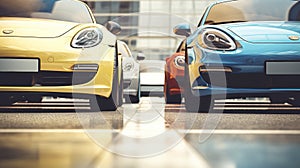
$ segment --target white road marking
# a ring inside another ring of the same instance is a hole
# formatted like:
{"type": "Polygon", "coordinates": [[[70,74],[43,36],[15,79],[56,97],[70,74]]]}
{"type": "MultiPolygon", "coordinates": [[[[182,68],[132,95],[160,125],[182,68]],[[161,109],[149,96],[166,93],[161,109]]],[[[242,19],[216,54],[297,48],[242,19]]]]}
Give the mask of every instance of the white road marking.
{"type": "MultiPolygon", "coordinates": [[[[210,133],[217,134],[222,134],[243,135],[250,134],[261,135],[300,135],[300,130],[239,130],[221,129],[211,130],[205,129],[207,130],[199,129],[194,129],[188,130],[180,129],[178,130],[174,130],[180,133],[189,134],[206,134],[210,133]]],[[[0,129],[0,133],[84,133],[88,132],[93,133],[106,133],[104,132],[111,133],[119,133],[123,130],[119,129],[0,129]]]]}
{"type": "Polygon", "coordinates": [[[179,130],[177,131],[181,133],[192,134],[224,134],[241,135],[249,134],[262,135],[300,135],[300,130],[235,130],[225,129],[207,130],[196,129],[192,129],[190,130],[179,130]]]}
{"type": "Polygon", "coordinates": [[[118,133],[122,130],[118,129],[0,129],[0,133],[84,133],[88,132],[93,133],[118,133]]]}
{"type": "Polygon", "coordinates": [[[13,105],[20,106],[53,106],[57,105],[62,106],[88,106],[91,104],[87,103],[75,103],[77,102],[73,103],[57,102],[58,103],[51,102],[53,103],[16,103],[13,105]]]}
{"type": "Polygon", "coordinates": [[[184,107],[186,105],[182,104],[166,104],[166,107],[184,107]]]}
{"type": "Polygon", "coordinates": [[[56,98],[48,97],[44,97],[42,101],[43,102],[89,102],[89,100],[87,99],[78,99],[64,98],[56,98]]]}
{"type": "Polygon", "coordinates": [[[215,100],[216,103],[224,102],[228,103],[226,102],[235,103],[241,103],[239,102],[248,103],[270,103],[270,100],[267,98],[257,98],[255,99],[227,99],[223,100],[225,99],[219,100],[215,100]]]}
{"type": "Polygon", "coordinates": [[[214,107],[214,110],[233,110],[248,111],[266,110],[295,110],[293,111],[297,110],[300,110],[300,107],[214,107]]]}
{"type": "Polygon", "coordinates": [[[166,107],[163,109],[168,110],[178,110],[185,109],[185,107],[177,108],[170,108],[166,107]]]}
{"type": "Polygon", "coordinates": [[[10,106],[0,106],[0,109],[27,109],[46,110],[90,110],[90,105],[89,100],[85,99],[76,99],[62,98],[58,98],[44,97],[42,101],[43,102],[38,103],[18,102],[17,102],[10,106]]]}
{"type": "Polygon", "coordinates": [[[263,106],[268,107],[292,107],[292,105],[288,104],[215,104],[215,106],[225,106],[223,107],[232,106],[238,106],[238,107],[242,106],[246,107],[257,106],[265,107],[263,106]]]}
{"type": "Polygon", "coordinates": [[[56,106],[48,106],[50,107],[44,106],[1,106],[0,109],[33,109],[50,110],[77,110],[75,109],[80,110],[88,110],[91,108],[89,107],[85,107],[77,106],[71,107],[73,106],[67,107],[69,106],[60,106],[62,107],[56,106]]]}

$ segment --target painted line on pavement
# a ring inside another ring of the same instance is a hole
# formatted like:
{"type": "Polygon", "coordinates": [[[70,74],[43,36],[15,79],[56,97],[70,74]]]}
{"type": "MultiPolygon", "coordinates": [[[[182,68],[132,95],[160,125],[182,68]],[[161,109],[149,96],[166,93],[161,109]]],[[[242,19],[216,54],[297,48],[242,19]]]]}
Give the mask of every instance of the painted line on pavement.
{"type": "Polygon", "coordinates": [[[256,111],[259,110],[291,110],[295,111],[296,110],[300,110],[300,108],[298,107],[215,107],[212,109],[217,110],[235,110],[248,111],[252,110],[250,111],[254,110],[256,111]]]}
{"type": "Polygon", "coordinates": [[[118,133],[122,130],[118,129],[0,129],[0,133],[87,133],[85,132],[93,133],[98,133],[96,132],[103,133],[107,132],[110,133],[118,133]]]}
{"type": "Polygon", "coordinates": [[[233,130],[219,129],[213,130],[205,129],[207,130],[196,129],[193,129],[189,130],[178,130],[179,133],[192,134],[228,134],[242,134],[240,135],[249,134],[259,134],[264,135],[262,134],[271,135],[300,135],[300,130],[233,130]]]}
{"type": "MultiPolygon", "coordinates": [[[[278,135],[300,135],[300,130],[234,130],[218,129],[214,130],[204,129],[206,130],[198,129],[194,129],[188,130],[180,129],[176,131],[180,133],[191,134],[205,134],[209,133],[218,134],[257,134],[278,135]]],[[[95,133],[99,132],[100,133],[106,132],[117,133],[121,132],[121,129],[0,129],[0,133],[83,133],[88,132],[95,133]]]]}

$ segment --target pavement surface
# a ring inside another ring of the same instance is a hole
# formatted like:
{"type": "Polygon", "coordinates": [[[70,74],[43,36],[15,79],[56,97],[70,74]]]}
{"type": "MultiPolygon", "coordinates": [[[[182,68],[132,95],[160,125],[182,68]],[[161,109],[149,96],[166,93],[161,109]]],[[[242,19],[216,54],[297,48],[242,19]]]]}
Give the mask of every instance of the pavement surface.
{"type": "Polygon", "coordinates": [[[24,103],[20,102],[8,107],[0,107],[0,167],[67,167],[85,167],[131,168],[150,167],[176,167],[180,168],[185,167],[239,168],[266,167],[300,167],[300,108],[285,104],[270,104],[267,99],[247,100],[236,100],[216,101],[214,107],[215,111],[208,113],[190,113],[185,111],[184,104],[166,105],[163,98],[157,97],[142,97],[140,104],[125,104],[116,111],[108,112],[91,112],[87,100],[76,100],[44,98],[42,103],[24,103]]]}

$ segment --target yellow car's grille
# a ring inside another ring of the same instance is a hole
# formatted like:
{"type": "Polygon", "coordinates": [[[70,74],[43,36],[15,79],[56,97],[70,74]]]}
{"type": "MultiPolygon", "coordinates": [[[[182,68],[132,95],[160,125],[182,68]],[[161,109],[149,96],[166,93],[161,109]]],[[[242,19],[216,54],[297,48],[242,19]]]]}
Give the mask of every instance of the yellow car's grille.
{"type": "Polygon", "coordinates": [[[4,72],[6,73],[0,73],[0,85],[3,86],[32,86],[33,84],[33,74],[31,73],[10,73],[4,72]]]}
{"type": "Polygon", "coordinates": [[[56,72],[40,71],[42,72],[34,73],[0,73],[0,86],[65,86],[83,84],[88,82],[92,80],[96,74],[96,72],[78,72],[74,73],[70,72],[56,72]]]}

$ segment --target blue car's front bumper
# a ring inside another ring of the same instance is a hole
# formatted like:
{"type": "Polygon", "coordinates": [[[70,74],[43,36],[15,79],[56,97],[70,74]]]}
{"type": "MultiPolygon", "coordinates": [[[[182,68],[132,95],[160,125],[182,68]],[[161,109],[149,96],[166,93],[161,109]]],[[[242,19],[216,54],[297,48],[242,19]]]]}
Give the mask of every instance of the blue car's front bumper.
{"type": "Polygon", "coordinates": [[[291,96],[296,95],[300,95],[300,74],[286,74],[272,75],[266,74],[266,62],[274,62],[272,61],[281,62],[299,62],[300,66],[300,51],[298,43],[290,44],[256,44],[240,41],[243,47],[233,51],[220,52],[204,50],[199,46],[197,45],[189,49],[189,58],[194,57],[195,61],[197,59],[194,55],[195,53],[202,54],[199,56],[201,65],[198,70],[199,70],[200,75],[192,84],[193,91],[194,95],[205,96],[211,96],[226,95],[231,98],[242,97],[250,97],[255,96],[262,97],[267,97],[273,95],[282,95],[282,94],[291,96]]]}
{"type": "Polygon", "coordinates": [[[248,89],[242,88],[235,88],[215,87],[208,87],[198,88],[194,87],[192,90],[194,95],[197,96],[211,96],[214,98],[237,98],[256,97],[261,97],[278,96],[288,96],[292,97],[295,96],[300,95],[300,88],[282,89],[283,88],[267,89],[252,89],[246,88],[248,89]]]}

